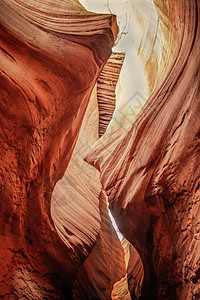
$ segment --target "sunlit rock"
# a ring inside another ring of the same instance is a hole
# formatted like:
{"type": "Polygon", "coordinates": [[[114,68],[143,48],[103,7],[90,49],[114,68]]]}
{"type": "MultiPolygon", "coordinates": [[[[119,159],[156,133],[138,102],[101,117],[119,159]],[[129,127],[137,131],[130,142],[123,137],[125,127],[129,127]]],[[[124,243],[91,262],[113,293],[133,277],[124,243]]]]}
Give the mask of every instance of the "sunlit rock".
{"type": "MultiPolygon", "coordinates": [[[[103,66],[110,55],[112,46],[117,33],[117,27],[114,15],[99,15],[87,12],[78,1],[21,1],[7,0],[1,1],[0,12],[0,18],[1,22],[0,33],[1,46],[0,51],[0,67],[1,71],[0,84],[1,91],[0,118],[0,142],[1,148],[0,161],[0,187],[1,191],[0,210],[0,297],[4,299],[65,299],[70,297],[77,270],[80,265],[81,257],[74,261],[67,245],[61,239],[57,232],[50,213],[51,194],[56,183],[63,175],[69,162],[76,143],[83,118],[92,91],[103,66]]],[[[98,232],[94,232],[91,239],[94,243],[94,237],[98,232]]],[[[89,249],[92,242],[88,242],[89,249]]]]}
{"type": "Polygon", "coordinates": [[[120,230],[139,252],[144,265],[144,279],[142,299],[198,299],[200,295],[199,290],[199,217],[199,126],[199,27],[198,21],[199,9],[199,1],[178,2],[172,0],[167,2],[154,1],[158,16],[158,32],[162,32],[161,53],[158,60],[155,48],[155,41],[147,36],[142,42],[143,46],[139,48],[149,80],[149,93],[148,102],[133,122],[125,115],[123,120],[118,127],[114,126],[103,137],[103,143],[97,141],[86,160],[100,171],[102,184],[105,189],[111,209],[120,230]],[[143,55],[148,50],[150,56],[143,55]],[[154,73],[154,64],[156,68],[156,73],[154,73]],[[153,78],[156,83],[151,83],[153,78]]]}
{"type": "Polygon", "coordinates": [[[0,299],[102,299],[137,299],[188,300],[200,298],[200,265],[199,208],[200,186],[199,177],[200,169],[199,66],[199,21],[200,7],[199,0],[178,1],[172,0],[109,0],[30,1],[0,0],[0,15],[0,90],[0,147],[0,299]],[[123,64],[121,54],[119,62],[112,63],[112,46],[115,53],[125,53],[123,64]],[[112,213],[117,224],[113,227],[108,208],[112,213]],[[112,99],[112,105],[106,103],[106,99],[112,99]],[[100,87],[96,89],[96,84],[99,79],[100,87]],[[109,69],[110,62],[114,68],[109,69]]]}

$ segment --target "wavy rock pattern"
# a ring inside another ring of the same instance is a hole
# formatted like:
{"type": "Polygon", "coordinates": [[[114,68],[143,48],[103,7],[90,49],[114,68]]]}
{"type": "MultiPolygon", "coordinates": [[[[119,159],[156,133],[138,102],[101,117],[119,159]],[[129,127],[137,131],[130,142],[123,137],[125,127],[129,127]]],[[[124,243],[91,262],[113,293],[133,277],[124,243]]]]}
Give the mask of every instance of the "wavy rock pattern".
{"type": "Polygon", "coordinates": [[[113,288],[112,295],[112,299],[128,299],[139,299],[141,295],[142,286],[144,274],[143,264],[139,255],[133,246],[124,238],[123,238],[121,242],[122,245],[124,250],[126,266],[126,275],[120,281],[116,282],[113,288]]]}
{"type": "Polygon", "coordinates": [[[143,33],[138,45],[138,50],[148,77],[150,94],[148,102],[135,121],[135,116],[130,117],[131,109],[126,114],[121,111],[121,117],[114,127],[110,126],[102,138],[97,140],[97,111],[96,94],[91,95],[95,84],[111,52],[112,46],[117,34],[117,25],[114,16],[94,14],[86,11],[77,0],[61,1],[40,1],[0,0],[0,15],[0,98],[0,244],[0,299],[71,299],[73,290],[73,299],[99,299],[139,297],[143,274],[142,264],[134,248],[128,244],[124,244],[125,254],[108,217],[107,198],[120,230],[141,256],[144,267],[144,279],[142,299],[200,299],[199,209],[200,185],[199,179],[200,127],[199,115],[200,69],[199,51],[200,37],[199,19],[200,9],[199,0],[178,1],[174,0],[162,1],[154,0],[158,18],[155,23],[146,19],[147,6],[152,7],[152,1],[132,1],[136,18],[143,33]],[[100,172],[100,184],[98,172],[82,160],[87,153],[86,160],[100,172]],[[130,295],[127,290],[127,279],[129,285],[130,295]],[[125,262],[128,267],[126,273],[125,262]]]}
{"type": "MultiPolygon", "coordinates": [[[[1,91],[0,120],[1,161],[0,166],[0,266],[0,297],[4,299],[64,299],[69,298],[78,267],[83,258],[77,250],[78,259],[74,261],[68,247],[60,238],[56,230],[50,214],[50,201],[52,191],[56,183],[63,175],[70,160],[91,93],[104,64],[110,55],[112,46],[117,33],[117,28],[115,17],[108,15],[100,15],[89,13],[76,1],[27,1],[1,0],[0,17],[1,22],[0,33],[1,46],[0,51],[0,87],[1,91]]],[[[91,240],[95,239],[97,228],[95,227],[91,240]]],[[[91,248],[92,242],[88,240],[87,251],[91,248]]],[[[67,232],[70,236],[70,227],[67,232]]]]}
{"type": "Polygon", "coordinates": [[[107,203],[105,195],[102,191],[102,187],[99,178],[99,172],[84,161],[83,159],[90,150],[93,144],[98,138],[98,117],[97,90],[96,85],[86,111],[79,136],[72,156],[68,167],[62,179],[57,183],[53,192],[51,212],[54,223],[58,233],[61,238],[67,246],[72,259],[77,265],[82,264],[78,272],[73,291],[73,299],[110,299],[113,285],[126,274],[126,268],[124,258],[124,251],[115,231],[112,226],[108,213],[107,203]]]}
{"type": "MultiPolygon", "coordinates": [[[[103,190],[99,197],[100,205],[101,223],[101,227],[100,232],[95,245],[92,251],[79,270],[77,278],[75,282],[74,289],[74,299],[81,299],[85,300],[89,299],[91,300],[95,299],[104,300],[111,299],[112,289],[113,291],[113,285],[124,277],[126,273],[126,268],[124,258],[124,251],[115,231],[112,225],[108,215],[108,211],[106,198],[103,190]]],[[[126,287],[125,292],[126,294],[128,287],[126,287]]]]}
{"type": "Polygon", "coordinates": [[[98,138],[98,115],[96,85],[91,96],[83,121],[78,139],[73,153],[66,171],[62,179],[57,182],[52,195],[51,208],[51,214],[56,228],[59,235],[69,249],[68,250],[71,254],[72,258],[76,263],[80,264],[88,255],[95,243],[100,230],[101,218],[99,208],[99,195],[101,191],[101,185],[99,179],[99,172],[87,164],[83,159],[86,153],[90,150],[91,146],[98,138]]]}
{"type": "Polygon", "coordinates": [[[116,98],[115,91],[119,76],[123,62],[125,57],[125,53],[117,53],[113,52],[110,57],[108,61],[106,63],[101,73],[97,82],[97,96],[99,112],[99,137],[100,137],[105,133],[106,129],[112,118],[115,107],[116,98]]]}
{"type": "MultiPolygon", "coordinates": [[[[200,263],[199,248],[199,174],[200,170],[199,153],[200,120],[199,115],[199,75],[200,65],[199,54],[200,32],[199,21],[200,5],[199,1],[178,2],[172,0],[168,1],[154,1],[158,12],[160,27],[164,37],[161,62],[165,60],[166,70],[163,64],[159,65],[156,81],[148,102],[134,123],[130,123],[128,117],[124,119],[117,128],[110,128],[103,137],[103,141],[96,143],[86,160],[100,171],[102,184],[105,189],[111,208],[121,232],[132,243],[139,253],[143,261],[145,272],[143,291],[143,299],[198,299],[200,295],[200,282],[199,273],[200,263]]],[[[153,53],[155,60],[157,54],[153,53]]],[[[153,42],[150,47],[155,47],[153,42]]]]}
{"type": "Polygon", "coordinates": [[[140,257],[135,248],[129,243],[127,246],[128,246],[129,254],[129,258],[127,268],[127,272],[129,291],[130,289],[132,299],[139,299],[141,295],[142,287],[144,276],[144,270],[142,262],[140,257]]]}

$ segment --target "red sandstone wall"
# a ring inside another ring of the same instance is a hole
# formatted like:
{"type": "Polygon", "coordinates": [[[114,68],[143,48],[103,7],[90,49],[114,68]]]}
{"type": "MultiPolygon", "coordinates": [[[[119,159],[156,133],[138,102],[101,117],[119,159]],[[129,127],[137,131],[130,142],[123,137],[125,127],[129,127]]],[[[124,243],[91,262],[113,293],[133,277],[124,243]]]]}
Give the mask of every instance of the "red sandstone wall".
{"type": "Polygon", "coordinates": [[[121,231],[138,251],[142,258],[145,269],[145,276],[143,288],[143,299],[198,299],[200,295],[200,281],[199,270],[200,266],[199,221],[199,175],[200,171],[199,140],[200,133],[199,88],[199,46],[200,42],[199,31],[199,13],[200,5],[199,1],[192,1],[180,2],[172,0],[167,2],[155,1],[165,39],[165,52],[168,48],[175,46],[174,52],[166,60],[167,72],[164,77],[164,68],[156,76],[161,76],[147,104],[140,114],[135,123],[131,124],[127,119],[114,130],[106,133],[101,144],[96,142],[93,152],[87,156],[86,160],[101,172],[101,182],[104,187],[113,213],[121,231]]]}
{"type": "Polygon", "coordinates": [[[50,201],[52,191],[57,180],[61,178],[68,164],[77,139],[84,114],[93,88],[102,67],[110,55],[113,42],[117,32],[116,22],[114,16],[95,15],[87,12],[80,6],[79,1],[57,2],[43,1],[1,1],[0,6],[0,17],[1,21],[0,34],[1,45],[0,52],[0,95],[1,99],[0,107],[0,207],[0,297],[7,299],[65,299],[69,296],[78,266],[71,258],[65,245],[61,240],[56,231],[50,215],[50,201]]]}
{"type": "MultiPolygon", "coordinates": [[[[101,208],[102,223],[97,220],[97,230],[101,233],[95,242],[96,236],[89,242],[83,257],[79,247],[76,253],[78,260],[74,261],[68,247],[61,239],[56,230],[50,214],[50,201],[52,191],[56,183],[63,175],[71,157],[91,93],[103,66],[109,56],[117,30],[114,16],[94,15],[85,11],[77,1],[57,1],[55,6],[49,1],[41,2],[34,1],[27,3],[22,1],[2,0],[0,11],[1,26],[0,63],[1,74],[0,79],[1,96],[0,113],[0,144],[1,148],[0,185],[0,296],[6,299],[63,299],[70,298],[71,290],[79,268],[78,276],[74,286],[74,295],[78,296],[82,288],[86,298],[90,295],[102,298],[110,295],[112,284],[123,275],[123,261],[118,277],[105,279],[109,283],[107,295],[102,288],[104,284],[88,274],[97,274],[100,268],[105,273],[105,267],[96,258],[105,245],[110,249],[110,244],[107,240],[111,227],[108,223],[106,208],[101,208]],[[83,275],[87,274],[88,288],[83,285],[83,275]],[[80,263],[92,251],[80,269],[80,263]]],[[[101,172],[101,181],[120,229],[141,255],[145,270],[145,278],[143,288],[143,299],[198,299],[200,295],[199,218],[199,140],[200,136],[199,107],[199,0],[180,2],[173,0],[159,2],[155,1],[164,38],[161,67],[157,66],[158,73],[149,71],[156,61],[156,54],[144,61],[145,66],[153,92],[148,103],[134,124],[127,121],[115,128],[115,132],[107,132],[100,144],[96,144],[94,152],[87,156],[87,161],[101,172]]],[[[113,238],[118,251],[118,256],[122,256],[119,243],[113,238]]],[[[108,263],[115,269],[116,256],[108,263]]],[[[68,238],[69,245],[73,248],[72,239],[68,238]]],[[[69,227],[65,235],[70,235],[69,227]]],[[[105,201],[101,201],[101,205],[105,205],[105,201]]]]}

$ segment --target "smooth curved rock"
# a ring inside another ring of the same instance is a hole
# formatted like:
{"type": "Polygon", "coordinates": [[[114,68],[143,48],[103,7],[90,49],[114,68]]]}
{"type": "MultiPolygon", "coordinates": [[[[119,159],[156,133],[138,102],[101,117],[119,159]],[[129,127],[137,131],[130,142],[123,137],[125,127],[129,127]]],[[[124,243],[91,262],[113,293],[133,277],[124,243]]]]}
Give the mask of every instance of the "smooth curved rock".
{"type": "Polygon", "coordinates": [[[144,270],[143,265],[141,259],[139,255],[133,246],[124,238],[123,238],[121,242],[122,245],[124,250],[126,266],[126,274],[120,281],[116,282],[113,288],[112,295],[112,300],[117,299],[139,299],[141,295],[142,286],[144,275],[144,270]]]}
{"type": "Polygon", "coordinates": [[[94,300],[92,299],[104,300],[111,299],[112,290],[115,283],[123,278],[126,274],[126,268],[124,258],[124,251],[115,231],[112,226],[111,221],[108,215],[107,201],[106,200],[105,193],[102,191],[99,197],[99,203],[101,218],[101,225],[100,232],[95,245],[92,251],[88,257],[80,268],[74,286],[73,299],[81,299],[85,300],[89,299],[94,300]]]}
{"type": "MultiPolygon", "coordinates": [[[[149,87],[149,100],[136,120],[136,116],[145,100],[138,91],[134,96],[137,104],[132,111],[132,102],[124,103],[119,95],[116,114],[105,134],[92,146],[94,136],[86,137],[79,133],[93,88],[111,52],[111,48],[118,32],[114,16],[94,14],[86,11],[77,0],[61,1],[38,1],[1,0],[0,17],[1,22],[0,33],[0,86],[1,90],[0,119],[0,144],[1,148],[0,183],[0,297],[6,299],[67,299],[73,296],[77,299],[99,299],[139,297],[143,271],[141,263],[133,248],[127,246],[124,253],[108,218],[105,191],[120,230],[134,246],[142,258],[145,272],[142,299],[196,299],[200,298],[199,213],[199,152],[200,147],[199,96],[199,47],[200,41],[199,24],[200,0],[177,1],[173,0],[163,1],[154,0],[155,7],[152,1],[132,1],[133,11],[142,33],[138,40],[137,49],[147,75],[149,87]],[[84,149],[88,139],[92,150],[86,160],[100,171],[101,185],[98,178],[98,173],[83,161],[83,157],[72,156],[73,151],[84,149]],[[63,197],[62,184],[55,189],[51,205],[51,195],[56,183],[61,177],[72,189],[63,197]],[[79,181],[77,174],[84,165],[86,171],[79,181]],[[66,204],[77,189],[76,200],[66,204]],[[91,182],[87,182],[87,174],[94,174],[91,182]],[[155,8],[158,18],[151,18],[151,13],[155,14],[155,8]],[[127,278],[129,283],[130,295],[127,290],[127,278]],[[126,273],[125,261],[129,267],[126,273]]],[[[86,115],[86,124],[90,116],[86,115]]],[[[90,125],[96,124],[96,118],[90,125]]]]}
{"type": "Polygon", "coordinates": [[[65,244],[72,259],[77,265],[82,264],[78,270],[76,279],[73,289],[73,299],[110,299],[113,285],[126,274],[126,268],[124,258],[124,251],[115,231],[112,226],[108,213],[107,201],[102,189],[99,178],[99,172],[83,160],[84,156],[89,152],[93,144],[98,138],[98,119],[97,88],[96,85],[90,99],[89,104],[87,108],[76,145],[69,164],[63,177],[56,185],[52,195],[51,213],[57,232],[65,244]]]}
{"type": "MultiPolygon", "coordinates": [[[[199,52],[200,34],[199,21],[200,5],[199,1],[178,2],[172,0],[168,1],[155,1],[161,30],[164,36],[162,57],[167,68],[160,64],[160,71],[153,77],[157,79],[154,88],[150,79],[151,92],[148,103],[134,122],[134,118],[130,121],[127,115],[122,118],[120,124],[108,130],[101,140],[94,145],[93,150],[85,159],[100,171],[102,184],[106,192],[112,212],[121,231],[124,235],[134,246],[141,256],[144,264],[145,272],[143,291],[143,299],[198,299],[200,292],[199,270],[200,264],[199,249],[199,173],[200,169],[199,158],[199,131],[200,127],[199,108],[199,71],[200,67],[199,52]]],[[[151,75],[151,68],[149,68],[149,78],[151,75]]]]}
{"type": "Polygon", "coordinates": [[[1,199],[0,204],[0,266],[0,297],[7,299],[65,299],[70,297],[71,290],[80,261],[74,263],[67,248],[57,233],[50,214],[50,204],[51,194],[56,183],[63,175],[71,157],[79,132],[83,118],[91,93],[103,66],[111,53],[111,48],[117,33],[117,26],[114,16],[93,14],[88,12],[76,1],[65,2],[61,1],[12,1],[1,1],[0,16],[1,23],[0,32],[1,47],[0,52],[1,58],[0,67],[1,71],[0,82],[1,93],[0,118],[1,161],[0,174],[1,199]]]}

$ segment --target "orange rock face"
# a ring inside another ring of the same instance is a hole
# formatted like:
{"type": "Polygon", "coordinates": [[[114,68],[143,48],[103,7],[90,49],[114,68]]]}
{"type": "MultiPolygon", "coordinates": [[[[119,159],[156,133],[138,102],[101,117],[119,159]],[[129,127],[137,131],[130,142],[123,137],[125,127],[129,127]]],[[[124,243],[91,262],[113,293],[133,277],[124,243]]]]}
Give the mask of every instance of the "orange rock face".
{"type": "MultiPolygon", "coordinates": [[[[116,112],[116,126],[108,129],[100,140],[98,136],[98,117],[95,85],[109,56],[118,31],[115,16],[94,14],[86,11],[77,0],[35,1],[1,0],[0,5],[0,206],[0,298],[7,299],[127,299],[140,297],[144,265],[144,280],[141,299],[188,300],[200,298],[200,225],[199,216],[200,180],[200,110],[199,103],[200,81],[200,61],[199,56],[200,34],[199,22],[200,6],[199,0],[178,1],[174,0],[162,1],[154,0],[158,16],[157,32],[162,33],[161,54],[157,53],[151,30],[142,39],[138,50],[148,77],[150,93],[149,100],[136,120],[126,113],[118,120],[120,112],[116,112]],[[121,232],[131,244],[124,240],[121,244],[108,216],[107,200],[121,232]],[[145,51],[148,45],[151,51],[145,51]]],[[[112,114],[114,87],[100,92],[101,96],[112,97],[112,109],[104,102],[103,113],[107,110],[106,122],[102,121],[102,135],[112,114]]],[[[116,82],[115,74],[110,74],[109,80],[116,82]]],[[[138,15],[141,24],[146,22],[138,15]]]]}
{"type": "Polygon", "coordinates": [[[98,118],[97,87],[95,86],[88,105],[83,121],[78,139],[68,167],[62,179],[58,181],[52,194],[51,209],[51,214],[57,231],[60,237],[66,246],[66,249],[74,263],[79,266],[76,278],[73,287],[73,299],[99,299],[106,300],[111,298],[112,289],[114,284],[126,275],[126,269],[123,248],[111,223],[108,213],[107,200],[99,179],[99,172],[94,168],[85,162],[83,159],[90,149],[93,143],[98,140],[98,118]]]}
{"type": "Polygon", "coordinates": [[[97,82],[97,95],[99,115],[99,137],[101,137],[105,132],[112,118],[115,108],[116,97],[115,93],[116,85],[118,81],[120,72],[122,67],[125,55],[125,53],[112,53],[111,57],[109,59],[105,65],[101,73],[97,82]]]}
{"type": "Polygon", "coordinates": [[[199,138],[200,134],[199,87],[199,74],[200,66],[199,53],[200,35],[199,19],[200,5],[199,1],[179,2],[172,0],[167,3],[163,1],[154,1],[158,12],[166,44],[174,45],[172,57],[168,56],[167,74],[159,80],[161,84],[155,86],[148,103],[142,111],[136,121],[131,125],[127,117],[122,125],[113,131],[107,131],[102,143],[96,143],[93,152],[87,156],[86,160],[100,171],[102,184],[105,189],[113,214],[122,233],[132,243],[139,253],[143,261],[145,274],[142,299],[200,299],[200,278],[199,273],[200,261],[199,226],[199,175],[200,171],[199,138]]]}
{"type": "Polygon", "coordinates": [[[0,53],[1,57],[0,64],[1,73],[0,80],[1,95],[0,112],[0,144],[1,148],[0,161],[0,186],[1,190],[0,203],[0,298],[8,299],[62,299],[70,296],[73,282],[80,262],[76,264],[71,258],[69,251],[55,229],[50,213],[50,204],[51,194],[57,180],[61,178],[68,164],[77,139],[82,121],[91,93],[103,66],[110,54],[112,45],[117,32],[117,25],[114,17],[89,13],[76,1],[56,1],[55,3],[35,1],[1,1],[0,15],[1,23],[0,34],[1,44],[0,53]]]}
{"type": "Polygon", "coordinates": [[[198,56],[200,39],[198,22],[199,6],[199,1],[190,1],[185,4],[174,1],[168,1],[170,6],[156,2],[161,19],[164,13],[169,17],[172,24],[177,26],[178,33],[181,38],[178,50],[175,54],[171,67],[162,84],[151,97],[147,105],[134,124],[125,132],[119,131],[107,136],[108,146],[113,154],[106,157],[104,149],[106,142],[106,136],[104,142],[104,146],[97,145],[93,153],[87,157],[87,161],[95,166],[100,170],[102,183],[105,189],[113,212],[120,229],[128,240],[135,246],[142,258],[145,269],[145,278],[143,292],[143,299],[196,299],[200,298],[199,269],[200,265],[199,222],[199,175],[200,169],[199,158],[199,71],[200,61],[198,56]]]}

